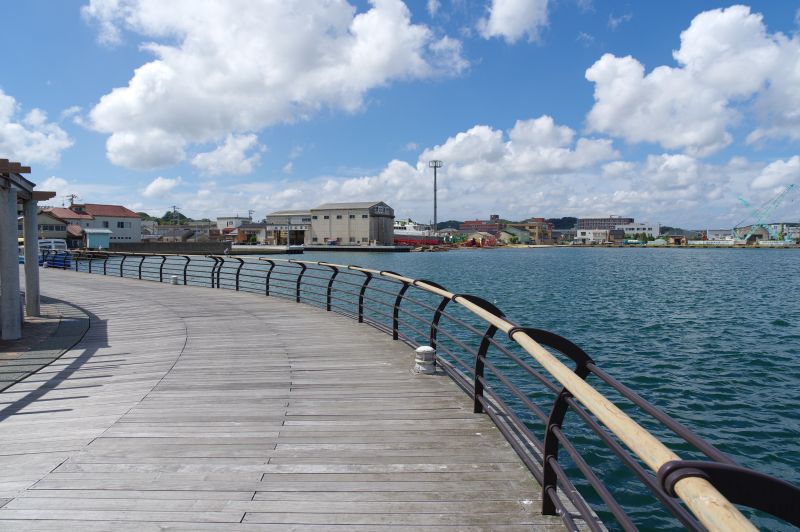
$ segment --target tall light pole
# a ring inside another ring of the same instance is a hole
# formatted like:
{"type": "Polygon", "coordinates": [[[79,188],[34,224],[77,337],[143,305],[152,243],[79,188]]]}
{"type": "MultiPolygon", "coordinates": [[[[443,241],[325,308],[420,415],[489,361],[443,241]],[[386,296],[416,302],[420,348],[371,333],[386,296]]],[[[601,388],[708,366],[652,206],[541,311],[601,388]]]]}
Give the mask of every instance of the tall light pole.
{"type": "Polygon", "coordinates": [[[443,167],[443,162],[440,160],[433,160],[429,162],[429,167],[434,168],[434,208],[433,227],[433,231],[435,235],[435,233],[438,227],[437,218],[437,169],[443,167]]]}

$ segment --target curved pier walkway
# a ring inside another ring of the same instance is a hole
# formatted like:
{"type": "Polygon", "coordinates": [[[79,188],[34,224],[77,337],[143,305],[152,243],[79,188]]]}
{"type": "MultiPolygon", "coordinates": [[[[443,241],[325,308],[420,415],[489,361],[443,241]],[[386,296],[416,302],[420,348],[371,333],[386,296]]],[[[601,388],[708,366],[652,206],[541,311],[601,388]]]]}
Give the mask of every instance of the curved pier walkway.
{"type": "Polygon", "coordinates": [[[472,402],[448,377],[411,375],[412,350],[371,327],[338,315],[277,298],[198,287],[181,286],[42,269],[42,294],[71,303],[87,314],[91,325],[83,338],[59,359],[0,394],[0,530],[320,530],[446,529],[459,530],[562,530],[559,518],[541,516],[539,487],[487,416],[472,413],[472,402]]]}

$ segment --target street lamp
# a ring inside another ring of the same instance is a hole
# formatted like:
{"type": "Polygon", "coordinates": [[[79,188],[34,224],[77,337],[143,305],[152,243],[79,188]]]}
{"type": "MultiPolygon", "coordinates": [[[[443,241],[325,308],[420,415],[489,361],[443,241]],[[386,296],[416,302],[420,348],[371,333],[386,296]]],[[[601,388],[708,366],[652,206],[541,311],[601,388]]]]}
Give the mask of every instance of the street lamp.
{"type": "Polygon", "coordinates": [[[434,168],[434,205],[433,230],[435,234],[438,227],[437,218],[437,169],[443,167],[443,162],[440,160],[433,160],[429,162],[429,167],[434,168]]]}

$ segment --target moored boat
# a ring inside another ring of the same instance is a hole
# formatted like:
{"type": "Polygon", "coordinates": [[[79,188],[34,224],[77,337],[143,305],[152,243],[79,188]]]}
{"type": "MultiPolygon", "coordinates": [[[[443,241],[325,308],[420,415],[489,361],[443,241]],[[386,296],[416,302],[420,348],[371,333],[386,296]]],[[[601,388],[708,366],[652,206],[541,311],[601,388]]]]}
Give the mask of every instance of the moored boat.
{"type": "Polygon", "coordinates": [[[396,220],[394,224],[394,245],[401,245],[417,246],[428,245],[438,245],[443,243],[443,237],[437,235],[433,232],[425,229],[419,224],[409,219],[405,220],[396,220]]]}

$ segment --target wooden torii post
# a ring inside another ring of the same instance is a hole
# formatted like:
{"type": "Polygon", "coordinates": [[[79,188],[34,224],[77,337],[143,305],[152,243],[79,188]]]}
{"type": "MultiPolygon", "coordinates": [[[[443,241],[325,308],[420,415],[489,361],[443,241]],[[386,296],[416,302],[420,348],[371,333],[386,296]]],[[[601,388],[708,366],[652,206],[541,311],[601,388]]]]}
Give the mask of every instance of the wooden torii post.
{"type": "Polygon", "coordinates": [[[31,172],[30,167],[4,159],[0,159],[0,333],[3,340],[13,340],[22,337],[22,321],[18,259],[18,218],[17,203],[23,202],[23,218],[25,269],[26,315],[37,317],[40,313],[40,300],[38,258],[37,217],[37,201],[49,199],[55,196],[54,192],[33,191],[35,184],[21,176],[31,172]]]}

